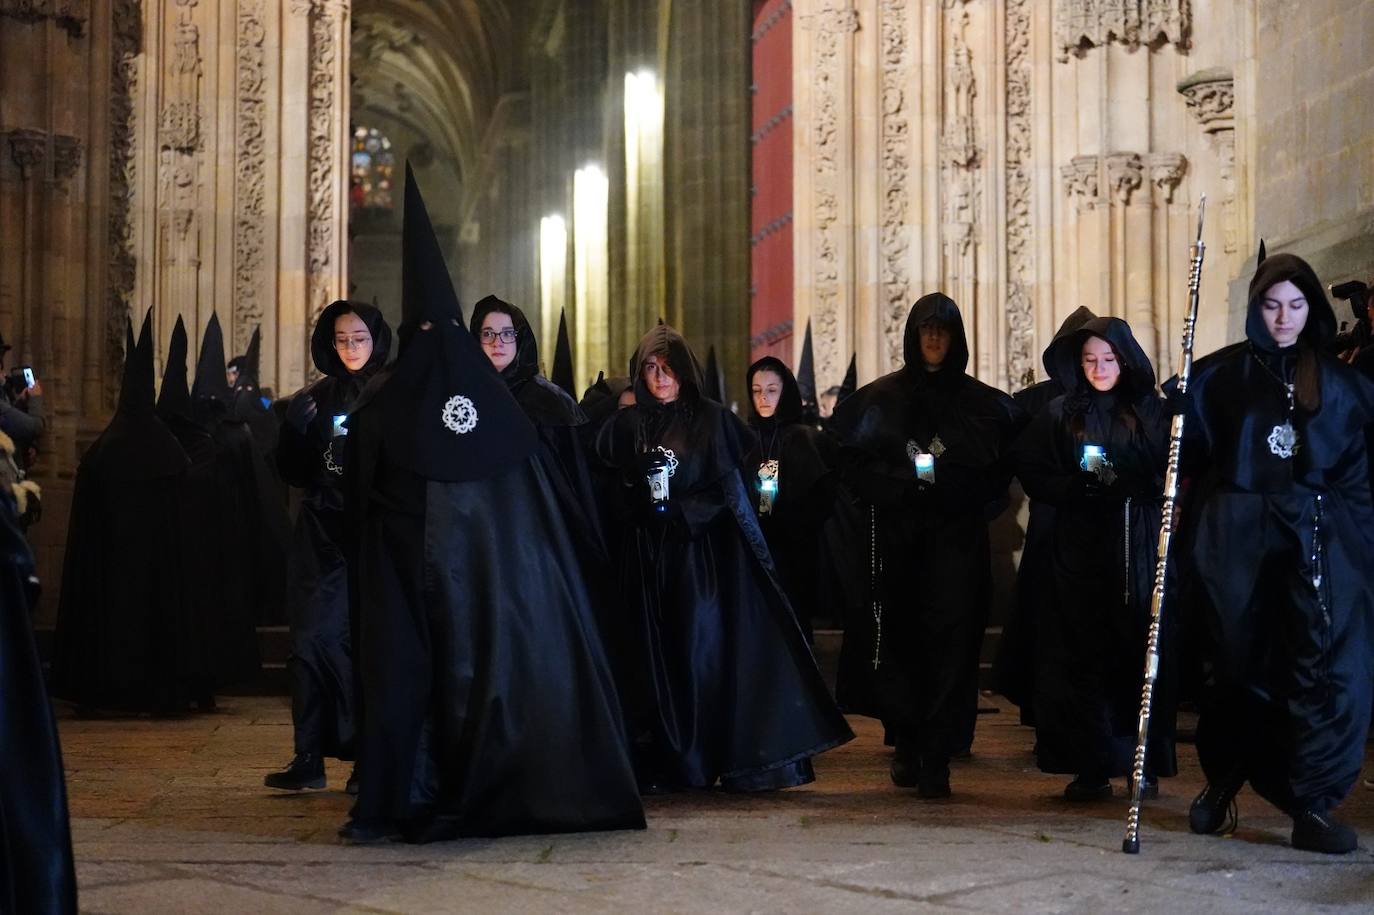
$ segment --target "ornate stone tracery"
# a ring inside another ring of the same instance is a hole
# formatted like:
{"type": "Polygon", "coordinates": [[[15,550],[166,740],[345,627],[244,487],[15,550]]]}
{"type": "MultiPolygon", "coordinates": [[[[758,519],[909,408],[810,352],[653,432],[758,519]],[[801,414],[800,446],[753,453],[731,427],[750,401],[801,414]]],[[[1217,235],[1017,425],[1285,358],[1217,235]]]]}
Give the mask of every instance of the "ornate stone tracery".
{"type": "Polygon", "coordinates": [[[880,33],[882,72],[882,138],[883,211],[881,229],[883,336],[887,343],[887,365],[889,369],[899,368],[904,359],[903,340],[906,317],[911,298],[908,262],[910,244],[908,174],[910,167],[910,135],[905,92],[908,76],[906,49],[908,42],[906,7],[904,0],[882,0],[880,33]]]}
{"type": "Polygon", "coordinates": [[[1006,362],[1007,380],[1013,386],[1033,381],[1035,369],[1035,310],[1031,292],[1034,280],[1033,233],[1031,219],[1031,115],[1030,0],[1008,0],[1005,25],[1006,59],[1006,203],[1007,297],[1006,362]]]}
{"type": "Polygon", "coordinates": [[[266,236],[265,217],[266,176],[265,123],[267,108],[265,84],[266,36],[264,0],[241,0],[238,13],[236,44],[236,131],[237,135],[234,246],[234,329],[236,352],[246,348],[253,329],[264,320],[264,304],[261,296],[262,272],[266,236]]]}

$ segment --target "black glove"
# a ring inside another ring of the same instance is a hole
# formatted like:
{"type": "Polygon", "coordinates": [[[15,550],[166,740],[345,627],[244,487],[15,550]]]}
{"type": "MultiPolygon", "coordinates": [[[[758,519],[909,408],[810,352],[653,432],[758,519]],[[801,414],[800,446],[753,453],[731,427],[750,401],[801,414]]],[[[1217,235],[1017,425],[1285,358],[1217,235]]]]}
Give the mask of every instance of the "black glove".
{"type": "Polygon", "coordinates": [[[1191,415],[1193,410],[1193,401],[1191,393],[1180,392],[1176,386],[1171,386],[1166,394],[1166,401],[1168,409],[1171,415],[1191,415]]]}
{"type": "Polygon", "coordinates": [[[291,399],[286,409],[285,418],[286,423],[299,434],[304,434],[311,422],[316,418],[318,411],[317,403],[309,394],[301,393],[291,399]]]}
{"type": "Polygon", "coordinates": [[[1102,498],[1107,495],[1108,488],[1096,474],[1086,471],[1078,471],[1071,479],[1069,484],[1068,495],[1071,501],[1084,501],[1102,498]]]}

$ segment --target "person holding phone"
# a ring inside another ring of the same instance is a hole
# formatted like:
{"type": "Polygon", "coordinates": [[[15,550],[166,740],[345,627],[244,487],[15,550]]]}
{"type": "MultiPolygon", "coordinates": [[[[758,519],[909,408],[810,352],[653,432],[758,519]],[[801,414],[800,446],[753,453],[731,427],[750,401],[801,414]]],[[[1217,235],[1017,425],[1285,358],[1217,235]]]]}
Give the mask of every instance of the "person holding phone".
{"type": "Polygon", "coordinates": [[[326,786],[324,758],[354,759],[358,722],[349,605],[348,570],[343,546],[344,518],[343,475],[348,416],[363,388],[386,363],[392,332],[378,309],[366,304],[342,300],[332,303],[321,314],[311,337],[312,360],[324,377],[295,394],[288,403],[275,458],[283,480],[305,491],[288,555],[287,599],[292,645],[288,666],[292,695],[295,757],[285,770],[265,776],[265,786],[287,790],[320,789],[326,786]]]}
{"type": "MultiPolygon", "coordinates": [[[[46,422],[42,386],[31,366],[21,366],[6,376],[3,392],[0,396],[0,429],[14,444],[14,460],[22,472],[27,470],[46,430],[46,422]]],[[[6,355],[13,348],[0,337],[0,371],[4,370],[6,355]]]]}
{"type": "MultiPolygon", "coordinates": [[[[1135,748],[1144,644],[1149,618],[1170,420],[1166,404],[1157,392],[1153,367],[1124,320],[1108,317],[1091,319],[1074,332],[1057,337],[1044,358],[1065,391],[1041,410],[1013,447],[1013,464],[1029,497],[1053,510],[1049,543],[1042,560],[1048,566],[1055,600],[1040,603],[1036,621],[1033,709],[1037,729],[1036,754],[1041,771],[1076,775],[1063,792],[1068,801],[1093,801],[1111,798],[1111,778],[1129,774],[1135,748]]],[[[1152,733],[1146,761],[1146,797],[1157,793],[1157,777],[1175,775],[1172,676],[1163,676],[1156,687],[1152,733]]]]}

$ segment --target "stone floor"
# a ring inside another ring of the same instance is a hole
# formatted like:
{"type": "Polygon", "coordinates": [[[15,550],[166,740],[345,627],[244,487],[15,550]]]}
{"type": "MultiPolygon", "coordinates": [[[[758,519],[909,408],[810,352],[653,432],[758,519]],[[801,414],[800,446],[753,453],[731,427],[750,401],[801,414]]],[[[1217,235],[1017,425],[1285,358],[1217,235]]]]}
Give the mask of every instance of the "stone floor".
{"type": "MultiPolygon", "coordinates": [[[[1374,893],[1374,790],[1361,785],[1341,813],[1363,831],[1365,848],[1350,856],[1330,859],[1288,848],[1288,821],[1247,791],[1240,797],[1241,829],[1233,838],[1194,837],[1186,831],[1186,806],[1201,783],[1191,747],[1183,747],[1183,772],[1147,810],[1140,856],[1120,853],[1125,801],[1072,807],[1058,797],[1065,779],[1037,773],[1029,755],[1031,737],[1008,708],[980,719],[974,758],[954,766],[954,799],[925,803],[889,785],[880,729],[857,718],[858,740],[821,758],[815,786],[746,799],[708,793],[650,799],[648,831],[462,842],[428,846],[343,847],[334,836],[349,804],[339,789],[293,797],[264,790],[261,776],[290,756],[289,710],[283,698],[237,698],[213,715],[171,721],[62,719],[82,910],[99,913],[532,912],[1032,912],[1175,911],[1180,912],[1371,911],[1374,893]]],[[[346,768],[330,769],[331,786],[342,786],[346,768]]]]}

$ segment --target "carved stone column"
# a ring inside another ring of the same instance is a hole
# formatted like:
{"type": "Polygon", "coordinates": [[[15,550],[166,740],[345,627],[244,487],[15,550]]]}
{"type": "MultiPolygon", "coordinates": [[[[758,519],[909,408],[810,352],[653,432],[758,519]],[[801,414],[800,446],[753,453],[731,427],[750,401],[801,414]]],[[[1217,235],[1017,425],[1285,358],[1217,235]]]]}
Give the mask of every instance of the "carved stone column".
{"type": "Polygon", "coordinates": [[[1219,68],[1198,72],[1179,82],[1178,90],[1184,97],[1190,112],[1197,118],[1219,157],[1221,174],[1224,189],[1223,208],[1223,234],[1226,253],[1236,253],[1237,243],[1235,162],[1236,156],[1236,136],[1234,114],[1234,84],[1231,69],[1219,68]]]}
{"type": "MultiPolygon", "coordinates": [[[[1153,280],[1152,310],[1154,329],[1153,350],[1147,349],[1152,358],[1159,378],[1167,378],[1175,372],[1176,344],[1181,332],[1181,323],[1174,318],[1186,307],[1183,281],[1186,275],[1175,272],[1181,260],[1186,257],[1186,242],[1187,205],[1175,202],[1176,192],[1187,171],[1188,161],[1182,153],[1153,153],[1146,157],[1153,200],[1152,262],[1153,280]]],[[[1137,339],[1146,346],[1145,337],[1137,330],[1137,339]]]]}

